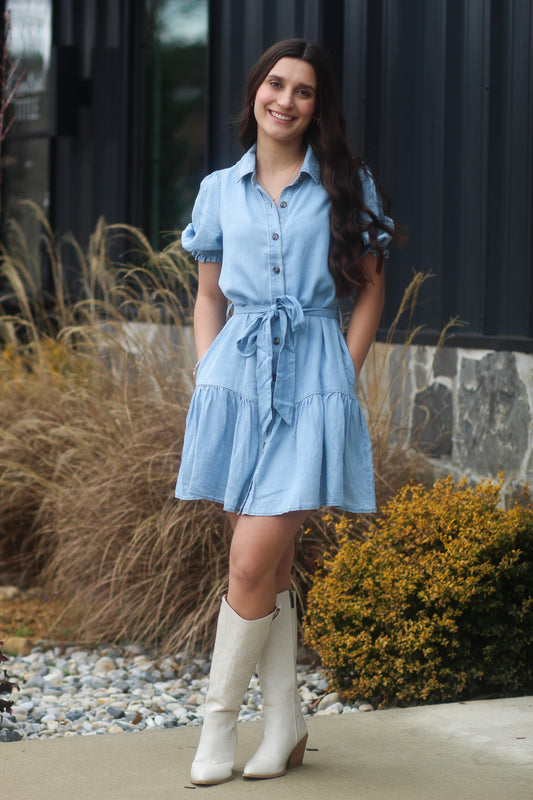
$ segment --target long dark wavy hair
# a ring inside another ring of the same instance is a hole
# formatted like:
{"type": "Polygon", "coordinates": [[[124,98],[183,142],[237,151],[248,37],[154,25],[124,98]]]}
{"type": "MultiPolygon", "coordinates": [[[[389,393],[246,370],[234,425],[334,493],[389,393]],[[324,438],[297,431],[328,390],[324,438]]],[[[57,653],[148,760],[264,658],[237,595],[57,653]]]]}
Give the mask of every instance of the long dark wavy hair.
{"type": "MultiPolygon", "coordinates": [[[[298,38],[281,41],[269,48],[256,63],[249,76],[240,124],[240,142],[245,151],[257,141],[257,124],[254,114],[253,104],[258,89],[277,62],[284,57],[299,59],[308,63],[314,68],[317,82],[316,104],[314,118],[305,135],[305,141],[311,145],[321,169],[321,182],[331,201],[330,226],[329,268],[335,283],[337,297],[346,297],[369,280],[362,263],[363,232],[368,231],[371,244],[378,254],[378,273],[383,265],[383,254],[377,242],[379,232],[385,230],[397,239],[395,231],[386,227],[364,204],[359,169],[366,166],[362,158],[349,152],[346,137],[346,124],[329,61],[325,51],[316,43],[298,38]],[[370,222],[361,221],[362,211],[368,214],[370,222]]],[[[383,195],[385,214],[389,208],[388,198],[383,195]]]]}

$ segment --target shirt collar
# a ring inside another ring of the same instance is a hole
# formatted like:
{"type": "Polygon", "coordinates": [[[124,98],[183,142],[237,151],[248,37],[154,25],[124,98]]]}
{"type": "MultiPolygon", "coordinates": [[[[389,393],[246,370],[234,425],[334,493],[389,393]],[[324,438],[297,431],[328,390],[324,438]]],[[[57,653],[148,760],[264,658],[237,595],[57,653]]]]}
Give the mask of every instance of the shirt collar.
{"type": "MultiPolygon", "coordinates": [[[[306,154],[301,168],[300,173],[307,173],[316,184],[320,183],[320,167],[313,151],[311,145],[307,145],[306,154]]],[[[237,168],[237,181],[242,180],[246,175],[255,174],[255,164],[256,144],[254,144],[244,155],[238,163],[237,168]]]]}

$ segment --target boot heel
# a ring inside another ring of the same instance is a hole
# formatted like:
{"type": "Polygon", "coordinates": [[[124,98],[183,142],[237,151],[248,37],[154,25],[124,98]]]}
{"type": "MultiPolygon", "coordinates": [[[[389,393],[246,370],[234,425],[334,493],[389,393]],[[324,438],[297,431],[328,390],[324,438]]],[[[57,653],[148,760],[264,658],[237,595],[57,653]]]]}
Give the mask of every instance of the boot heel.
{"type": "Polygon", "coordinates": [[[291,753],[288,760],[287,765],[287,769],[288,769],[300,766],[302,764],[306,748],[308,738],[308,734],[306,734],[295,747],[291,753]]]}

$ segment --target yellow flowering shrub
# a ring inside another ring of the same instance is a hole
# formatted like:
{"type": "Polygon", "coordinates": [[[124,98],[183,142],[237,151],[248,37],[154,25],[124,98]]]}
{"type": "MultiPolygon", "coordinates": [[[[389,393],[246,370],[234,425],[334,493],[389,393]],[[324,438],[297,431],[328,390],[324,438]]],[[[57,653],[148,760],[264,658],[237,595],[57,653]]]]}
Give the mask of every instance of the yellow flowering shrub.
{"type": "Polygon", "coordinates": [[[352,539],[345,519],[341,524],[339,552],[328,556],[310,591],[304,629],[305,641],[319,653],[332,685],[348,702],[365,698],[381,705],[444,702],[484,695],[511,696],[533,690],[533,510],[526,493],[508,510],[498,507],[502,482],[486,481],[474,486],[448,478],[437,481],[431,489],[418,485],[405,487],[383,508],[383,514],[371,525],[365,542],[352,539]]]}
{"type": "Polygon", "coordinates": [[[26,382],[32,375],[40,380],[77,376],[82,377],[84,374],[82,358],[75,348],[59,340],[44,336],[40,341],[24,346],[19,344],[7,343],[0,351],[0,382],[14,381],[21,378],[26,382]]]}

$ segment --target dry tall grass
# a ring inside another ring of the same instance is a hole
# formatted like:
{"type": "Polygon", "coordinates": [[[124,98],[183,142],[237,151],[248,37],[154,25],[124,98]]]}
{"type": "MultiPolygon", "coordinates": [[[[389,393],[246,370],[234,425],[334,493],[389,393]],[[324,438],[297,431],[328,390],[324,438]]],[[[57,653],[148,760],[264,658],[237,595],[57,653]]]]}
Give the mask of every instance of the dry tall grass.
{"type": "Polygon", "coordinates": [[[16,313],[3,313],[0,319],[2,354],[0,361],[0,561],[27,583],[39,581],[48,591],[63,591],[80,609],[80,636],[101,639],[135,638],[168,646],[192,646],[203,628],[198,623],[220,591],[223,577],[220,553],[228,544],[223,516],[211,504],[177,504],[173,492],[191,383],[186,340],[180,336],[194,284],[194,270],[176,242],[161,253],[154,253],[140,231],[123,226],[107,226],[100,221],[85,256],[73,240],[56,241],[42,214],[43,245],[53,274],[55,304],[45,308],[46,298],[35,277],[40,274],[36,260],[16,227],[1,254],[4,301],[19,307],[16,313]],[[113,265],[110,254],[127,246],[132,264],[126,268],[113,265]],[[65,278],[67,272],[78,275],[75,300],[65,278]]]}
{"type": "MultiPolygon", "coordinates": [[[[22,235],[15,227],[0,253],[2,287],[18,311],[0,314],[0,560],[26,584],[37,583],[48,592],[62,591],[79,614],[78,640],[133,640],[168,651],[200,652],[210,645],[219,598],[225,587],[230,532],[222,509],[209,502],[185,503],[174,500],[173,493],[191,387],[190,360],[184,329],[194,287],[194,269],[176,241],[160,253],[154,252],[141,232],[128,226],[108,226],[101,220],[85,254],[73,239],[56,240],[45,219],[35,207],[42,226],[42,242],[36,253],[30,253],[22,235]],[[54,279],[49,299],[39,282],[42,252],[46,254],[54,279]],[[123,266],[125,252],[131,264],[123,266]]],[[[323,552],[338,543],[334,516],[325,519],[319,511],[309,518],[297,558],[293,584],[302,600],[323,552]]],[[[385,404],[377,415],[369,402],[373,438],[379,433],[376,462],[384,477],[378,484],[378,503],[414,475],[420,480],[419,462],[386,448],[385,404]]]]}

